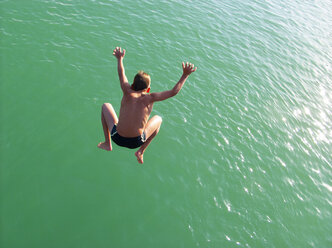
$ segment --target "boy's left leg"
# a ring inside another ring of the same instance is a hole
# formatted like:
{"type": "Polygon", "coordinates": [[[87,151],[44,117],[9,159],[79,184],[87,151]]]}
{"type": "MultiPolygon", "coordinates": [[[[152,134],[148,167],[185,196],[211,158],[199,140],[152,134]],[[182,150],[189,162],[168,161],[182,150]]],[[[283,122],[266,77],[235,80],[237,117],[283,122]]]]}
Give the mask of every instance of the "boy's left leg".
{"type": "Polygon", "coordinates": [[[145,142],[139,149],[135,154],[139,163],[143,163],[143,155],[146,149],[149,145],[153,139],[158,133],[159,132],[162,121],[162,119],[160,116],[156,115],[150,119],[146,125],[145,131],[147,140],[145,142]]]}
{"type": "Polygon", "coordinates": [[[102,105],[101,118],[102,123],[105,139],[105,141],[98,144],[98,147],[105,150],[110,151],[112,150],[112,148],[110,136],[111,129],[113,128],[114,124],[116,124],[118,123],[118,119],[113,107],[112,106],[110,103],[105,103],[102,105]]]}

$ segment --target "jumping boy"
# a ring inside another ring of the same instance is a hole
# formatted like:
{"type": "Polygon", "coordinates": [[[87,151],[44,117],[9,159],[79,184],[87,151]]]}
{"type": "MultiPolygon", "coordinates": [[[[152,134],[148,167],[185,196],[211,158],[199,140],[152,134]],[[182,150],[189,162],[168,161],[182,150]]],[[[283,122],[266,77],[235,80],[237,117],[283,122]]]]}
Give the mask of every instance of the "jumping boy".
{"type": "Polygon", "coordinates": [[[135,77],[132,86],[128,82],[123,64],[123,59],[125,55],[125,49],[122,50],[121,47],[116,47],[112,53],[117,59],[117,65],[120,84],[123,94],[120,110],[119,119],[110,103],[104,103],[102,106],[101,118],[105,139],[105,141],[98,144],[99,148],[109,151],[112,150],[111,138],[117,145],[133,149],[140,147],[135,154],[139,163],[143,163],[143,154],[148,146],[159,131],[162,121],[162,117],[156,115],[149,119],[154,102],[162,101],[174,96],[180,91],[189,75],[197,69],[193,64],[187,62],[185,65],[182,61],[183,74],[180,79],[171,90],[149,94],[151,81],[150,76],[141,70],[135,77]]]}

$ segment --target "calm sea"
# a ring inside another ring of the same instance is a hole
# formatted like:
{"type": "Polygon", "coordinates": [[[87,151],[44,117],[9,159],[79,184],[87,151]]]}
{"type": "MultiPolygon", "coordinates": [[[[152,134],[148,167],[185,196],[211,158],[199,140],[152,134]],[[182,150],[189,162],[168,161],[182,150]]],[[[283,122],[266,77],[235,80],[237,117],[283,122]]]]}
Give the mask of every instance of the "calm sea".
{"type": "Polygon", "coordinates": [[[4,248],[67,248],[190,247],[289,247],[296,248],[311,247],[324,248],[332,247],[332,46],[332,2],[328,0],[303,1],[261,0],[168,1],[164,0],[121,1],[93,0],[0,0],[1,65],[0,70],[0,180],[0,246],[4,248]],[[95,146],[104,138],[100,121],[100,107],[105,102],[111,102],[118,113],[121,97],[121,92],[112,51],[117,45],[127,50],[124,62],[127,76],[130,81],[138,70],[144,70],[152,76],[152,92],[168,90],[176,83],[181,75],[181,61],[189,61],[198,66],[198,70],[189,78],[180,94],[170,100],[155,104],[153,113],[164,117],[161,131],[146,152],[144,165],[137,164],[133,151],[115,147],[113,152],[102,151],[95,146]]]}

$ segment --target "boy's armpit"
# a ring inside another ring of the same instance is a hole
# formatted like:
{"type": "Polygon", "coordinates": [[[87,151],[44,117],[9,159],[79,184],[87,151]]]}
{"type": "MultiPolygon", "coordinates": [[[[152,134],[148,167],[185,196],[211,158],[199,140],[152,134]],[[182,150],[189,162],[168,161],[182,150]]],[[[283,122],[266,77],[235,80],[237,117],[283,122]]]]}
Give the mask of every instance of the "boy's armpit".
{"type": "Polygon", "coordinates": [[[130,84],[127,82],[120,82],[121,88],[124,94],[125,93],[129,93],[131,89],[130,84]]]}

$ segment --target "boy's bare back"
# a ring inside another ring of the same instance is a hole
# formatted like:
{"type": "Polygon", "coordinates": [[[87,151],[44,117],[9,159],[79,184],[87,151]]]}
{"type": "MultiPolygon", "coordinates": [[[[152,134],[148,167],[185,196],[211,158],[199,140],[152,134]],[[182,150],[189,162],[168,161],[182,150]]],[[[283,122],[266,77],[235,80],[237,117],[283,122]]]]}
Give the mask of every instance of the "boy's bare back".
{"type": "Polygon", "coordinates": [[[147,123],[152,110],[153,104],[149,95],[145,93],[141,92],[136,92],[130,88],[123,96],[121,103],[121,105],[119,117],[119,121],[117,125],[117,129],[119,134],[125,137],[135,137],[141,135],[143,132],[147,123]]]}

